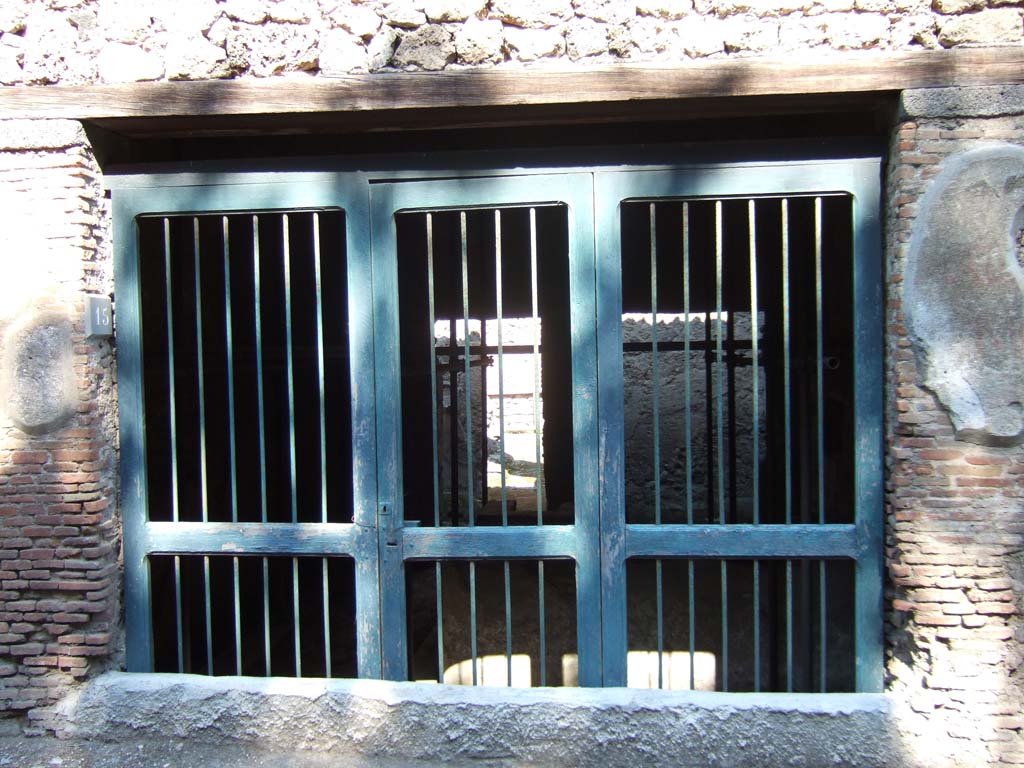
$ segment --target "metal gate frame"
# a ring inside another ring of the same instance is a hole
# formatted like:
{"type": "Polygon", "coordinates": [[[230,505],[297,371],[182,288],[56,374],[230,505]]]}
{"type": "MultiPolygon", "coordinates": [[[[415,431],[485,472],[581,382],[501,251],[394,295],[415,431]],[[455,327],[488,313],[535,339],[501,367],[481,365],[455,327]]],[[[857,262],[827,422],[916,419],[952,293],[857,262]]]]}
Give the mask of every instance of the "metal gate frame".
{"type": "MultiPolygon", "coordinates": [[[[357,665],[359,677],[381,677],[380,605],[375,476],[374,382],[371,366],[351,365],[353,519],[351,523],[237,523],[149,522],[147,511],[148,494],[142,352],[140,252],[136,220],[138,216],[229,213],[327,208],[340,208],[345,212],[348,285],[370,285],[371,279],[366,182],[362,174],[262,174],[232,183],[207,176],[177,178],[178,185],[152,188],[153,177],[141,177],[137,186],[130,181],[113,194],[119,385],[120,435],[125,568],[126,664],[128,671],[151,671],[153,667],[149,556],[154,555],[314,555],[351,557],[355,563],[357,665]]],[[[373,360],[373,307],[368,301],[350,301],[348,321],[352,360],[373,360]]]]}
{"type": "Polygon", "coordinates": [[[401,680],[407,678],[404,562],[412,560],[566,558],[576,560],[580,685],[624,685],[626,653],[625,562],[630,557],[784,558],[839,556],[856,561],[856,688],[876,692],[882,686],[882,296],[878,158],[669,167],[582,166],[511,172],[379,173],[338,172],[128,177],[117,181],[113,195],[121,437],[128,670],[149,671],[154,663],[147,558],[154,554],[340,555],[356,560],[358,676],[401,680]],[[625,524],[623,491],[623,401],[618,207],[623,200],[828,193],[850,193],[854,199],[856,457],[856,519],[853,525],[722,526],[625,524]],[[351,361],[354,518],[352,524],[160,523],[147,521],[147,497],[137,216],[307,208],[340,207],[346,213],[351,361]],[[395,214],[400,211],[559,203],[569,206],[572,314],[576,523],[512,530],[498,528],[420,529],[403,527],[395,214]]]}

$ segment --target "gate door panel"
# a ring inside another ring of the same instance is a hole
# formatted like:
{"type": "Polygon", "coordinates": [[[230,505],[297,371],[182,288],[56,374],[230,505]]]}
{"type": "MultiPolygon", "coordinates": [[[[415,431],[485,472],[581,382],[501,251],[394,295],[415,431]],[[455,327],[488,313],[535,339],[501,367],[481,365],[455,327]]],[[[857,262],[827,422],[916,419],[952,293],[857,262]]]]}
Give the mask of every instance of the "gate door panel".
{"type": "Polygon", "coordinates": [[[719,690],[881,690],[881,282],[877,160],[597,173],[596,196],[601,436],[601,499],[604,684],[719,690]]]}
{"type": "Polygon", "coordinates": [[[371,197],[378,408],[378,473],[384,678],[492,685],[600,685],[600,635],[596,380],[592,183],[591,174],[561,174],[373,184],[371,197]]]}
{"type": "Polygon", "coordinates": [[[373,677],[380,675],[379,612],[371,371],[351,361],[372,359],[372,307],[353,286],[369,284],[365,215],[355,179],[345,185],[330,176],[305,176],[301,184],[262,179],[254,183],[127,189],[115,195],[118,250],[117,276],[121,434],[123,456],[128,669],[218,674],[373,677]]]}

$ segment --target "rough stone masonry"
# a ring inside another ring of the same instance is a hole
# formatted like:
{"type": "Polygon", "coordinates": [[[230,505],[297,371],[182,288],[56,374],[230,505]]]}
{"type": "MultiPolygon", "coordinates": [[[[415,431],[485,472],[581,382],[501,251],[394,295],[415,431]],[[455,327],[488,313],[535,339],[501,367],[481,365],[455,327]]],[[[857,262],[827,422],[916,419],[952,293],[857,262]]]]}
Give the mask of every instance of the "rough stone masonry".
{"type": "MultiPolygon", "coordinates": [[[[892,740],[891,764],[942,766],[1024,765],[1024,497],[1024,449],[1017,445],[1020,428],[1020,249],[1024,239],[1015,165],[1024,144],[1024,90],[1017,88],[938,89],[904,94],[890,146],[886,179],[887,359],[887,691],[899,732],[892,740]],[[1003,206],[992,227],[993,209],[964,207],[959,189],[975,190],[974,172],[1003,206]],[[955,291],[920,282],[927,270],[956,273],[955,291]],[[980,168],[965,157],[974,150],[1011,159],[980,168]],[[970,351],[936,367],[945,344],[966,344],[970,351]],[[929,267],[940,252],[922,246],[934,238],[960,249],[929,267]],[[1006,328],[991,345],[991,327],[1006,328]],[[999,252],[976,250],[993,241],[999,252]]],[[[623,61],[672,66],[694,59],[892,51],[971,45],[1021,45],[1024,34],[1023,0],[473,0],[264,1],[260,0],[0,0],[0,85],[14,87],[245,77],[330,77],[362,72],[490,67],[581,67],[623,61]]],[[[83,294],[113,292],[110,225],[99,169],[81,126],[73,121],[6,120],[0,115],[0,218],[4,239],[0,301],[0,685],[0,712],[52,727],[62,716],[76,717],[70,698],[59,711],[46,708],[104,670],[119,668],[121,656],[116,375],[112,344],[83,336],[83,294]]],[[[841,764],[879,762],[854,747],[827,755],[841,764]]],[[[740,759],[732,743],[707,759],[740,759]]],[[[653,710],[643,708],[652,730],[665,726],[653,710]]],[[[94,708],[106,682],[84,697],[94,708]]]]}

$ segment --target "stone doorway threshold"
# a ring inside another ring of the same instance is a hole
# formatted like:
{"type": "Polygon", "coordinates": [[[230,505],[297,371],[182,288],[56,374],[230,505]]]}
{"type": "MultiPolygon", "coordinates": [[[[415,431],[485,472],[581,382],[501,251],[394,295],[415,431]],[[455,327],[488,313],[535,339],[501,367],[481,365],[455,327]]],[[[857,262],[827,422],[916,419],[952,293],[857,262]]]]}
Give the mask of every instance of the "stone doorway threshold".
{"type": "Polygon", "coordinates": [[[491,765],[614,766],[660,765],[671,766],[893,766],[903,762],[888,697],[878,694],[727,694],[616,689],[522,689],[476,688],[365,680],[266,679],[111,672],[95,679],[55,706],[33,713],[32,727],[53,735],[40,738],[41,753],[64,742],[84,751],[80,762],[39,762],[47,766],[132,766],[135,752],[148,753],[141,765],[306,766],[491,765]],[[120,749],[121,762],[102,762],[103,744],[120,749]],[[84,759],[90,751],[98,757],[92,763],[84,759]]]}

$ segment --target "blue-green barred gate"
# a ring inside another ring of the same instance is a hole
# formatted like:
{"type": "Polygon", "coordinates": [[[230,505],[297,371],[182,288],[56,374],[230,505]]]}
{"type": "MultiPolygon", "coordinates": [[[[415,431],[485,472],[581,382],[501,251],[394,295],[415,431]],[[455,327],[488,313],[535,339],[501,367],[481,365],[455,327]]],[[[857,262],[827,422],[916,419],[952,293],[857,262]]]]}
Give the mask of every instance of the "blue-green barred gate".
{"type": "Polygon", "coordinates": [[[128,176],[114,182],[118,340],[129,669],[225,674],[376,677],[494,685],[621,685],[728,690],[881,690],[882,302],[877,158],[718,165],[548,168],[541,171],[321,172],[128,176]]]}

